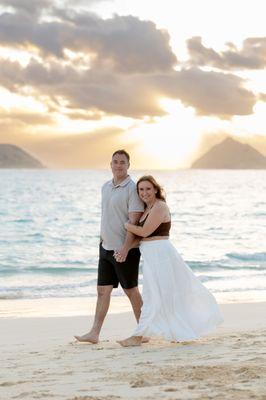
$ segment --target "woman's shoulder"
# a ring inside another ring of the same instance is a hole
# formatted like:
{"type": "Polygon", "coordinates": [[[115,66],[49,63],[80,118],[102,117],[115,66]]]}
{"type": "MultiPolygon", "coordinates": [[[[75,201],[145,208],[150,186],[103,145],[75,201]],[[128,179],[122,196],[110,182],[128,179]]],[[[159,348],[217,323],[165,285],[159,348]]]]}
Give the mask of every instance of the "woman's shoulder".
{"type": "Polygon", "coordinates": [[[153,207],[156,212],[156,210],[158,211],[162,211],[169,210],[167,203],[165,201],[161,200],[158,199],[154,205],[154,207],[153,207]]]}

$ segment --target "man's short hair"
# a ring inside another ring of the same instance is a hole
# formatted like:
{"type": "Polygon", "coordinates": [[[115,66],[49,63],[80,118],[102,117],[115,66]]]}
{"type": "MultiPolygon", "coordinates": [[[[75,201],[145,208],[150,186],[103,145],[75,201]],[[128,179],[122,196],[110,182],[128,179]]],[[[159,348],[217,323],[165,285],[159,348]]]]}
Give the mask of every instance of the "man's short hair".
{"type": "Polygon", "coordinates": [[[120,150],[118,150],[113,153],[112,158],[117,154],[121,155],[125,155],[129,164],[130,160],[130,157],[126,150],[122,149],[120,150]]]}

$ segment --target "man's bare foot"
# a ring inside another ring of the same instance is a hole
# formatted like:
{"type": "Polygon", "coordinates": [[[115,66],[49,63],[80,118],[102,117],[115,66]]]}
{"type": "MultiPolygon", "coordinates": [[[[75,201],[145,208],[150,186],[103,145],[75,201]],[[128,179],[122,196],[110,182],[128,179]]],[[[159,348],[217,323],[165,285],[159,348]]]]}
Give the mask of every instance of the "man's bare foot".
{"type": "Polygon", "coordinates": [[[126,339],[117,341],[121,346],[126,347],[141,346],[142,341],[142,337],[140,336],[132,336],[126,339]]]}
{"type": "Polygon", "coordinates": [[[82,336],[73,336],[80,342],[85,342],[93,344],[97,344],[99,340],[99,336],[90,332],[86,334],[85,334],[82,336]]]}

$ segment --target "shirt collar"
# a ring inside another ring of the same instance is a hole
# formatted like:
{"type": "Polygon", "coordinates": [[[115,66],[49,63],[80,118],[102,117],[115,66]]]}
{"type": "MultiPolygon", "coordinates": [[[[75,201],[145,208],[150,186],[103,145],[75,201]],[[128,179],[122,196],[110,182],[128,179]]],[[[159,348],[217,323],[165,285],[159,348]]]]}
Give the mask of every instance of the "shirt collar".
{"type": "Polygon", "coordinates": [[[112,187],[115,188],[119,187],[119,186],[123,187],[127,185],[130,182],[131,178],[129,174],[123,181],[116,185],[114,185],[113,180],[109,180],[111,181],[109,182],[112,187]]]}

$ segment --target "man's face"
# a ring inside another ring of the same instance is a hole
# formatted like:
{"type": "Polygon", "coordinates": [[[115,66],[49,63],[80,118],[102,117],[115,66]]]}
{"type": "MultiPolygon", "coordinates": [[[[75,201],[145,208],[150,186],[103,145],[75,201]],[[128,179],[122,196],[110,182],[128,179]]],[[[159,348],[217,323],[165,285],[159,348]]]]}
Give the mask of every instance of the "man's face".
{"type": "Polygon", "coordinates": [[[114,178],[119,179],[126,177],[129,166],[129,163],[126,156],[123,154],[115,154],[112,158],[111,164],[110,164],[114,178]]]}

